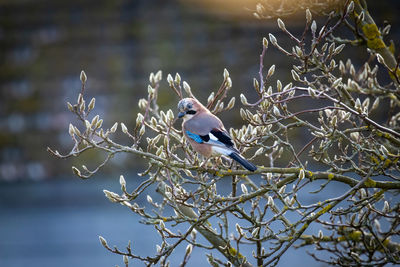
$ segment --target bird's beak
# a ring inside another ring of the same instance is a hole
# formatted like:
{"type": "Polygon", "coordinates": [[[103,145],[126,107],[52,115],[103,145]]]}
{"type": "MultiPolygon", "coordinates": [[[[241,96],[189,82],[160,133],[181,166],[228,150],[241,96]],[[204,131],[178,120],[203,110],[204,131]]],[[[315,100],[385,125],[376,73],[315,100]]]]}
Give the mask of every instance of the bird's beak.
{"type": "Polygon", "coordinates": [[[178,114],[178,118],[180,118],[184,117],[186,113],[184,112],[179,112],[178,114]]]}

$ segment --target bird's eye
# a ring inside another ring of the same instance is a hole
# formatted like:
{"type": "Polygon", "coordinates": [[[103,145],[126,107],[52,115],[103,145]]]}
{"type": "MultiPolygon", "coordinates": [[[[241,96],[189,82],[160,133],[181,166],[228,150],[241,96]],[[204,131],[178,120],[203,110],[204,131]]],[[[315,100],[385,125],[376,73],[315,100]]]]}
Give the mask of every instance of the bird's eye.
{"type": "Polygon", "coordinates": [[[186,107],[186,108],[190,110],[192,108],[192,104],[190,103],[188,103],[186,107]]]}

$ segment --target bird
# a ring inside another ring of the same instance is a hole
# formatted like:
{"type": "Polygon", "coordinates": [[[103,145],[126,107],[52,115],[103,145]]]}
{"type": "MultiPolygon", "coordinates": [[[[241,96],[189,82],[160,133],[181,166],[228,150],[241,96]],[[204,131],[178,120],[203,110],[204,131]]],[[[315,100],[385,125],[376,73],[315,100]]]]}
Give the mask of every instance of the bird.
{"type": "Polygon", "coordinates": [[[231,137],[226,130],[221,120],[213,114],[195,98],[182,98],[178,104],[178,118],[183,118],[182,127],[182,131],[194,150],[207,158],[216,155],[224,155],[229,157],[241,164],[246,169],[253,172],[258,169],[256,166],[244,158],[235,147],[231,137]]]}

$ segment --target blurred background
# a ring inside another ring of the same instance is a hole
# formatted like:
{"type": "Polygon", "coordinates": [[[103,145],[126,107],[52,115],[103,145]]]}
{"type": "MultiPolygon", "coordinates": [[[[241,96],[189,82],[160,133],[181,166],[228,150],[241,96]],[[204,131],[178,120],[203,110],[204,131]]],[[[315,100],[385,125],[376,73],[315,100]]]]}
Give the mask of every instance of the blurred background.
{"type": "MultiPolygon", "coordinates": [[[[105,127],[109,127],[116,121],[124,122],[129,128],[134,125],[138,108],[136,102],[147,95],[148,73],[162,70],[164,79],[169,72],[174,76],[177,71],[191,86],[193,91],[204,102],[212,89],[217,89],[222,81],[223,68],[229,69],[233,83],[231,95],[237,97],[244,91],[252,101],[256,98],[252,85],[253,77],[257,77],[262,38],[272,32],[284,46],[291,41],[279,31],[275,20],[258,21],[252,15],[257,1],[145,0],[89,0],[83,1],[51,0],[2,0],[0,4],[0,237],[0,266],[107,266],[122,265],[122,258],[113,255],[103,249],[98,240],[98,234],[122,247],[145,232],[147,237],[139,247],[145,255],[154,253],[156,237],[151,228],[138,224],[138,218],[126,209],[112,204],[103,196],[102,189],[118,191],[118,176],[123,173],[129,184],[140,182],[136,174],[145,166],[131,155],[119,156],[97,176],[87,181],[80,180],[71,174],[71,166],[85,163],[90,167],[100,160],[96,154],[90,154],[78,159],[59,160],[47,153],[45,148],[50,147],[65,153],[71,148],[72,142],[68,134],[68,123],[78,123],[67,109],[66,102],[74,103],[80,90],[79,72],[84,69],[88,77],[86,98],[96,97],[96,107],[93,113],[103,117],[105,127]]],[[[398,14],[400,3],[394,0],[389,1],[369,1],[370,10],[378,25],[388,22],[392,25],[391,36],[398,48],[400,31],[398,14]]],[[[265,67],[276,64],[276,77],[284,82],[290,79],[289,67],[294,63],[271,47],[266,56],[265,67]]],[[[160,106],[175,109],[177,98],[164,80],[160,89],[160,106]]],[[[302,32],[304,23],[304,11],[283,20],[291,32],[302,32]]],[[[320,266],[304,256],[304,251],[294,251],[281,261],[280,266],[301,259],[305,265],[320,266]]],[[[221,114],[227,127],[240,127],[241,121],[237,113],[221,114]]],[[[364,62],[367,58],[366,52],[359,49],[352,53],[353,62],[364,62]]],[[[204,258],[203,254],[195,252],[194,257],[204,258]]]]}

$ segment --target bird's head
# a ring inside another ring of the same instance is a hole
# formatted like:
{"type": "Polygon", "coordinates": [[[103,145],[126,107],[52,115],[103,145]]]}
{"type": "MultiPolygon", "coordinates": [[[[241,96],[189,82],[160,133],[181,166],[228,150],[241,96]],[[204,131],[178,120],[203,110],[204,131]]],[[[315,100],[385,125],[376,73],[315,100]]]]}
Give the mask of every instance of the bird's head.
{"type": "Polygon", "coordinates": [[[193,98],[185,98],[181,100],[180,100],[178,104],[178,118],[183,118],[184,120],[188,120],[200,112],[200,111],[205,108],[195,99],[193,98]]]}

